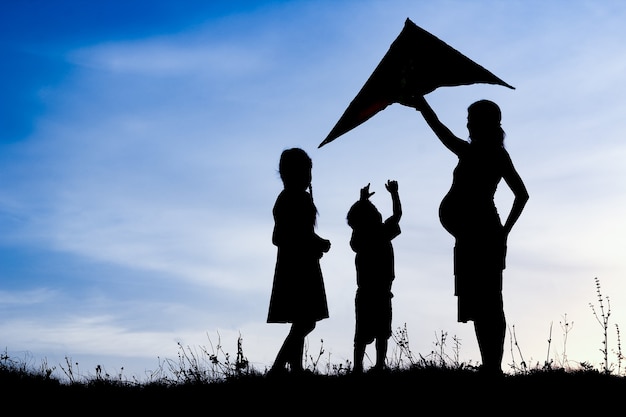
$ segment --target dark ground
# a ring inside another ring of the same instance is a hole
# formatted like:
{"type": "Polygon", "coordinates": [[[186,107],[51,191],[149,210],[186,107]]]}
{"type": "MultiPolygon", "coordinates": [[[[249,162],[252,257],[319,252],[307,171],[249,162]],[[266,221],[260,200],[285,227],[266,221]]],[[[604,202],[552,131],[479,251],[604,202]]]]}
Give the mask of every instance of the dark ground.
{"type": "Polygon", "coordinates": [[[102,381],[68,385],[53,381],[8,374],[0,375],[0,390],[5,411],[16,405],[14,413],[30,415],[57,412],[66,415],[194,415],[222,414],[226,416],[252,415],[332,416],[339,415],[450,415],[516,415],[563,416],[567,414],[623,412],[626,395],[626,378],[601,374],[595,371],[582,372],[546,371],[496,378],[483,376],[474,371],[439,369],[435,368],[388,372],[375,374],[333,376],[308,374],[297,376],[270,377],[261,375],[243,376],[219,382],[171,385],[159,383],[134,385],[102,381]]]}

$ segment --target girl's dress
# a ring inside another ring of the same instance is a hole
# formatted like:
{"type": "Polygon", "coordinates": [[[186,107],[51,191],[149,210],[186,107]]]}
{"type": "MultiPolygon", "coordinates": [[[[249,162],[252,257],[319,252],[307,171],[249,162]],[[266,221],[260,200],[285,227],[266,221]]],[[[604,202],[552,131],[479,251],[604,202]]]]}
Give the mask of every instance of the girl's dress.
{"type": "Polygon", "coordinates": [[[273,244],[277,246],[277,258],[267,319],[267,323],[284,323],[298,321],[318,321],[329,317],[326,294],[319,260],[323,253],[323,239],[314,232],[317,211],[310,194],[303,190],[284,190],[278,196],[273,209],[273,214],[275,223],[272,238],[273,244]]]}

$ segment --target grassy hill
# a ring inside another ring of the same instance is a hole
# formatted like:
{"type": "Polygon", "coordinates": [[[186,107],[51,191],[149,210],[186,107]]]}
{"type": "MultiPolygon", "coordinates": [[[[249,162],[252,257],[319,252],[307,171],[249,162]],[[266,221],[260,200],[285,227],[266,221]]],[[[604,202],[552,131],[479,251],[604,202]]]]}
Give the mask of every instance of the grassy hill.
{"type": "Polygon", "coordinates": [[[626,378],[592,370],[566,371],[562,369],[536,371],[500,377],[485,377],[474,369],[428,366],[391,370],[378,373],[327,375],[311,372],[300,375],[269,376],[265,373],[249,372],[210,381],[187,381],[176,383],[164,380],[141,383],[96,378],[88,381],[68,383],[15,369],[0,369],[0,388],[5,405],[14,404],[19,411],[27,414],[57,412],[69,415],[91,413],[121,415],[130,415],[198,413],[204,414],[219,413],[234,415],[252,414],[289,415],[306,415],[403,414],[407,412],[413,415],[425,414],[452,415],[457,413],[523,415],[565,415],[571,413],[621,411],[626,390],[626,378]]]}

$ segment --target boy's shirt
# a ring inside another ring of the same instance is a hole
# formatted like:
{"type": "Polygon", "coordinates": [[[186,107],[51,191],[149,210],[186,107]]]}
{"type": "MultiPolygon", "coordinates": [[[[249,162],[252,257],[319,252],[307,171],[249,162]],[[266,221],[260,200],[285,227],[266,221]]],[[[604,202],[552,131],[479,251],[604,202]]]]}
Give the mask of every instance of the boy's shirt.
{"type": "Polygon", "coordinates": [[[353,230],[352,236],[350,242],[351,247],[356,254],[355,258],[355,262],[357,274],[357,287],[362,290],[389,291],[391,288],[391,284],[395,276],[394,257],[393,247],[391,241],[401,233],[399,222],[395,221],[394,222],[391,217],[377,227],[364,230],[353,230]]]}

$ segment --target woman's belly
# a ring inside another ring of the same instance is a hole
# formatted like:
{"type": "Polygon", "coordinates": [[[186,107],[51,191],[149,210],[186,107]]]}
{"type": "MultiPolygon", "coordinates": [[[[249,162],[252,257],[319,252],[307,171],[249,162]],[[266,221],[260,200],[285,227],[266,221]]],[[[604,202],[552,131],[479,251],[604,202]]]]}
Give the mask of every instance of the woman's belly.
{"type": "Polygon", "coordinates": [[[478,198],[456,193],[448,193],[443,199],[439,208],[439,212],[440,222],[447,231],[456,238],[480,235],[484,236],[501,231],[502,225],[496,208],[493,199],[478,198]]]}

